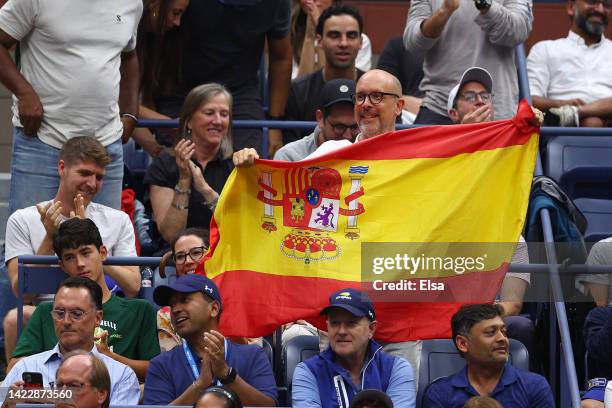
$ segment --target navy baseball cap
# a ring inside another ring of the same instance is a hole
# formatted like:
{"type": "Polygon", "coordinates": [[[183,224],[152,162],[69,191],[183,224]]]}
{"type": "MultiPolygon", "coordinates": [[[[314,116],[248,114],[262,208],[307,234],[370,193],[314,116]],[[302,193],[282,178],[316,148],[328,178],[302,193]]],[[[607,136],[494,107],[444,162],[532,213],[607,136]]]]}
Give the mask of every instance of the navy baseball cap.
{"type": "Polygon", "coordinates": [[[334,104],[343,102],[355,105],[351,96],[355,93],[356,85],[355,81],[347,79],[334,79],[326,82],[320,92],[320,108],[327,108],[334,104]]]}
{"type": "Polygon", "coordinates": [[[221,306],[222,304],[220,293],[218,288],[212,280],[205,276],[197,274],[188,274],[178,278],[172,283],[168,285],[161,285],[156,288],[153,294],[155,303],[160,306],[168,306],[170,297],[174,292],[183,293],[188,293],[201,292],[214,300],[218,301],[221,306]]]}
{"type": "Polygon", "coordinates": [[[587,399],[591,399],[603,402],[604,400],[605,391],[607,383],[608,382],[606,378],[594,378],[589,380],[587,389],[586,393],[582,396],[581,400],[587,399]]]}
{"type": "Polygon", "coordinates": [[[330,297],[330,304],[322,310],[320,314],[323,315],[327,314],[331,308],[340,308],[345,310],[358,317],[368,317],[370,321],[375,321],[375,313],[373,305],[368,295],[352,288],[347,288],[334,292],[330,297]]]}

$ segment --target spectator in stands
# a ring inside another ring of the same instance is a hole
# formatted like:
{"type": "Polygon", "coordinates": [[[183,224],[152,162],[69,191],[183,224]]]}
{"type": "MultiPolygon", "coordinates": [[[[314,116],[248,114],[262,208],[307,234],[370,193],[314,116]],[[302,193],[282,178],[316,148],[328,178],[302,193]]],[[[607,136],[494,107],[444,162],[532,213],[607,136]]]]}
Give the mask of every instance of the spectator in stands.
{"type": "Polygon", "coordinates": [[[447,115],[447,103],[449,92],[466,69],[474,65],[486,68],[496,80],[493,89],[495,109],[500,120],[514,117],[518,100],[518,87],[516,67],[514,61],[514,47],[526,40],[531,30],[533,19],[530,0],[510,0],[503,3],[487,0],[474,1],[470,0],[412,0],[403,39],[406,49],[416,55],[424,55],[424,77],[420,89],[426,93],[415,122],[421,124],[448,124],[452,122],[447,115]]]}
{"type": "MultiPolygon", "coordinates": [[[[363,28],[363,20],[357,9],[348,5],[334,5],[324,10],[318,20],[317,29],[317,38],[325,55],[325,63],[321,69],[300,77],[292,82],[285,112],[285,117],[289,120],[312,121],[316,119],[316,110],[321,104],[320,95],[325,82],[334,79],[342,78],[356,81],[364,72],[355,68],[355,62],[361,42],[361,35],[363,28]]],[[[307,135],[308,131],[294,130],[286,130],[283,137],[284,143],[293,142],[307,135]]]]}
{"type": "Polygon", "coordinates": [[[47,310],[47,314],[52,317],[57,343],[51,350],[41,352],[27,357],[19,361],[8,373],[1,387],[18,387],[23,385],[22,372],[38,372],[42,374],[44,387],[51,387],[55,384],[57,372],[64,355],[77,350],[84,350],[88,351],[103,361],[109,372],[111,382],[110,405],[138,405],[140,391],[136,376],[130,367],[107,356],[99,351],[95,344],[94,329],[103,323],[103,314],[102,305],[103,293],[100,287],[95,281],[83,276],[67,278],[60,285],[56,293],[52,307],[47,310]]]}
{"type": "MultiPolygon", "coordinates": [[[[400,115],[403,108],[404,102],[401,98],[401,85],[398,79],[386,71],[376,69],[367,72],[360,78],[356,85],[356,93],[354,97],[355,109],[355,115],[360,131],[354,142],[358,142],[381,134],[394,131],[396,118],[400,115]]],[[[315,157],[352,144],[350,140],[343,139],[341,140],[329,140],[320,145],[308,158],[315,157]]],[[[259,157],[254,149],[244,149],[234,154],[233,159],[235,166],[239,167],[252,165],[259,157]]]]}
{"type": "MultiPolygon", "coordinates": [[[[62,223],[54,237],[53,247],[63,271],[70,276],[84,276],[96,282],[102,290],[102,309],[104,316],[96,332],[97,348],[99,352],[132,368],[140,379],[144,379],[151,358],[160,353],[155,328],[155,315],[151,305],[144,299],[125,299],[112,294],[105,282],[102,264],[107,255],[107,249],[103,244],[99,231],[94,222],[88,219],[73,218],[62,223]]],[[[18,358],[49,350],[57,343],[56,333],[53,329],[52,310],[53,305],[49,302],[44,302],[37,307],[29,320],[25,330],[20,337],[13,355],[12,366],[18,358]]]]}
{"type": "MultiPolygon", "coordinates": [[[[167,120],[172,118],[157,112],[156,99],[159,95],[167,94],[179,84],[180,64],[184,43],[183,32],[180,28],[182,15],[189,4],[189,0],[145,0],[143,14],[138,27],[138,38],[137,51],[140,68],[140,97],[139,115],[141,119],[167,120]]],[[[158,135],[162,142],[161,145],[151,131],[146,128],[136,128],[133,134],[135,141],[147,151],[151,156],[156,157],[161,151],[165,144],[172,145],[174,141],[171,136],[177,137],[177,132],[173,131],[158,135]]]]}
{"type": "Polygon", "coordinates": [[[112,0],[106,4],[110,14],[105,14],[76,0],[57,3],[52,7],[45,7],[35,0],[9,0],[0,10],[0,82],[13,93],[13,147],[11,162],[10,214],[17,210],[41,202],[56,193],[59,182],[55,172],[61,146],[75,136],[94,135],[108,150],[112,160],[107,169],[107,182],[98,197],[98,202],[119,209],[122,187],[123,160],[122,139],[127,141],[136,125],[138,110],[138,60],[135,52],[137,27],[143,8],[141,0],[112,0]],[[20,71],[7,52],[18,40],[21,45],[20,71]]]}
{"type": "Polygon", "coordinates": [[[212,386],[205,390],[205,391],[198,401],[194,404],[194,408],[215,408],[219,407],[228,408],[242,408],[243,406],[240,399],[236,393],[230,389],[224,387],[212,386]]]}
{"type": "Polygon", "coordinates": [[[161,306],[170,306],[172,322],[178,334],[185,340],[181,347],[177,347],[154,358],[148,371],[144,389],[144,404],[155,404],[190,405],[196,402],[201,392],[212,385],[223,385],[233,390],[247,406],[275,406],[277,402],[277,391],[273,373],[268,359],[263,350],[255,345],[239,345],[228,340],[218,331],[219,321],[222,309],[221,294],[213,281],[202,275],[191,274],[179,277],[175,282],[166,286],[159,286],[155,289],[154,296],[156,303],[161,306]]]}
{"type": "Polygon", "coordinates": [[[508,364],[509,350],[509,342],[502,317],[503,311],[499,305],[481,304],[463,306],[452,318],[451,324],[453,341],[460,354],[466,361],[466,367],[455,374],[435,380],[429,387],[425,396],[425,407],[462,407],[472,396],[488,396],[493,398],[504,406],[532,408],[543,407],[550,408],[555,406],[551,390],[545,379],[539,375],[518,369],[508,364]]]}
{"type": "Polygon", "coordinates": [[[393,408],[393,403],[387,394],[381,391],[373,389],[367,389],[359,392],[352,401],[349,408],[393,408]]]}
{"type": "MultiPolygon", "coordinates": [[[[291,42],[293,50],[293,67],[292,78],[298,77],[309,74],[325,65],[326,60],[326,56],[321,47],[321,42],[317,35],[316,29],[322,12],[329,7],[341,4],[341,0],[293,0],[293,7],[291,19],[291,42]]],[[[372,56],[371,41],[365,33],[361,33],[361,43],[355,64],[357,68],[364,72],[370,70],[372,56]]]]}
{"type": "Polygon", "coordinates": [[[465,404],[463,408],[504,408],[495,399],[488,397],[483,397],[477,396],[479,397],[473,397],[468,400],[465,404]]]}
{"type": "Polygon", "coordinates": [[[174,147],[174,157],[166,151],[154,160],[147,172],[144,182],[150,185],[149,193],[155,221],[159,231],[166,242],[171,242],[178,231],[186,227],[208,227],[220,193],[233,168],[231,157],[232,153],[232,96],[226,88],[221,85],[213,83],[198,86],[189,93],[181,110],[179,122],[179,130],[183,139],[174,147]]]}
{"type": "MultiPolygon", "coordinates": [[[[291,4],[288,0],[245,1],[241,0],[192,0],[183,17],[183,26],[187,40],[184,54],[181,60],[182,83],[168,95],[160,95],[156,104],[161,114],[176,118],[186,94],[193,88],[199,85],[214,82],[221,83],[229,89],[235,101],[234,119],[264,120],[264,113],[258,74],[266,41],[268,51],[269,119],[283,117],[290,85],[292,57],[289,35],[291,4]]],[[[250,146],[261,151],[262,141],[262,129],[235,129],[233,143],[235,151],[250,146]]],[[[270,158],[282,144],[282,134],[280,130],[270,130],[270,158]]]]}
{"type": "Polygon", "coordinates": [[[415,407],[415,384],[412,369],[409,363],[403,358],[392,356],[382,351],[382,347],[373,340],[377,324],[374,307],[367,294],[348,287],[333,293],[330,297],[330,304],[320,312],[326,316],[329,340],[329,347],[318,355],[298,364],[294,372],[292,383],[293,408],[346,406],[356,397],[357,393],[365,389],[376,389],[385,392],[397,407],[415,407]]]}
{"type": "MultiPolygon", "coordinates": [[[[608,305],[612,306],[612,274],[581,274],[576,277],[576,287],[585,294],[592,296],[597,305],[603,307],[608,305]]],[[[586,263],[590,265],[612,265],[612,237],[597,242],[590,250],[586,263]]]]}
{"type": "Polygon", "coordinates": [[[534,106],[558,115],[561,126],[609,126],[609,120],[612,115],[612,84],[610,80],[612,68],[607,62],[612,54],[612,41],[605,38],[603,34],[608,24],[612,3],[608,0],[595,1],[585,0],[573,0],[567,2],[567,12],[570,18],[571,26],[568,36],[562,39],[542,41],[535,44],[531,49],[527,62],[529,81],[534,106]]]}
{"type": "Polygon", "coordinates": [[[588,391],[583,396],[582,406],[586,408],[597,407],[603,407],[605,388],[608,380],[612,380],[612,307],[607,306],[605,307],[598,307],[590,311],[586,318],[583,333],[589,360],[588,375],[593,378],[589,381],[588,391]]]}
{"type": "Polygon", "coordinates": [[[415,55],[406,49],[403,44],[403,40],[400,35],[389,40],[386,44],[380,56],[377,68],[389,72],[399,79],[402,87],[402,98],[404,101],[404,109],[402,113],[402,121],[405,123],[413,123],[420,108],[424,94],[419,89],[419,85],[423,78],[423,57],[415,55]]]}
{"type": "MultiPolygon", "coordinates": [[[[53,237],[62,221],[75,216],[86,217],[92,220],[99,226],[105,247],[111,256],[136,256],[134,230],[128,215],[118,210],[93,202],[101,188],[106,174],[106,168],[111,159],[102,144],[93,137],[81,136],[69,139],[62,147],[56,165],[60,183],[53,199],[17,211],[10,216],[7,222],[5,259],[13,292],[17,295],[18,257],[24,255],[53,255],[53,237]]],[[[109,283],[114,287],[116,281],[127,296],[136,296],[140,288],[140,275],[137,266],[104,266],[104,275],[109,278],[109,283]]],[[[17,340],[17,314],[15,309],[8,313],[4,321],[6,357],[8,362],[17,340]]],[[[34,307],[24,306],[24,323],[33,311],[34,307]]]]}
{"type": "Polygon", "coordinates": [[[360,130],[354,118],[354,104],[352,98],[355,92],[355,81],[348,79],[333,79],[326,82],[322,87],[319,98],[319,104],[315,114],[317,122],[317,126],[311,134],[291,143],[287,144],[277,151],[274,157],[275,160],[298,161],[303,159],[312,153],[323,143],[329,140],[338,140],[345,139],[352,142],[360,130]]]}
{"type": "MultiPolygon", "coordinates": [[[[171,245],[172,250],[170,254],[175,264],[175,273],[176,277],[196,273],[196,267],[208,249],[208,239],[209,231],[198,228],[187,228],[178,232],[171,245]]],[[[170,308],[164,305],[157,313],[157,327],[160,346],[162,351],[167,351],[176,346],[181,344],[182,340],[171,323],[170,308]]],[[[160,275],[161,273],[161,264],[160,266],[160,275]]]]}
{"type": "Polygon", "coordinates": [[[66,401],[68,404],[57,403],[55,407],[74,406],[81,408],[108,408],[110,403],[111,387],[111,379],[107,368],[103,361],[93,354],[83,350],[78,350],[67,354],[62,361],[56,373],[56,388],[61,388],[66,387],[72,391],[71,401],[66,401]]]}
{"type": "Polygon", "coordinates": [[[494,117],[493,96],[492,92],[493,84],[492,78],[488,71],[479,67],[471,67],[466,70],[461,77],[459,82],[450,91],[447,103],[447,111],[452,123],[456,124],[477,123],[492,121],[494,117]]]}

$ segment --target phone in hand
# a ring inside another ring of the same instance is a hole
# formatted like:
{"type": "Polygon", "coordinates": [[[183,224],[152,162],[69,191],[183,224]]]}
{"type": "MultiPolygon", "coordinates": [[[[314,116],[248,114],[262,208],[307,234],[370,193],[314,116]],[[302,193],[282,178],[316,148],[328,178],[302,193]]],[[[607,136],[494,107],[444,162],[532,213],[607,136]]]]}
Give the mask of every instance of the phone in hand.
{"type": "Polygon", "coordinates": [[[22,379],[24,382],[24,388],[28,389],[37,388],[43,388],[43,378],[42,373],[38,372],[22,372],[22,379]]]}

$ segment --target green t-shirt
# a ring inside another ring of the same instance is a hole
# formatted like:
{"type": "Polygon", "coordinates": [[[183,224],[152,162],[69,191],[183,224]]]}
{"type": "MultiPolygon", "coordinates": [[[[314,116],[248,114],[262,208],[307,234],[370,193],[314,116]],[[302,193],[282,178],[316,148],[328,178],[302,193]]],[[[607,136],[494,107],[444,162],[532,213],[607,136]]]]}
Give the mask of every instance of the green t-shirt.
{"type": "MultiPolygon", "coordinates": [[[[112,295],[110,299],[103,305],[103,318],[99,327],[108,332],[107,342],[110,349],[121,356],[137,360],[149,360],[160,353],[156,324],[156,315],[150,303],[142,299],[127,299],[112,295]]],[[[38,306],[29,319],[26,327],[19,340],[12,357],[18,357],[27,356],[50,350],[57,344],[58,340],[55,334],[53,318],[50,313],[54,302],[43,302],[38,306]]]]}

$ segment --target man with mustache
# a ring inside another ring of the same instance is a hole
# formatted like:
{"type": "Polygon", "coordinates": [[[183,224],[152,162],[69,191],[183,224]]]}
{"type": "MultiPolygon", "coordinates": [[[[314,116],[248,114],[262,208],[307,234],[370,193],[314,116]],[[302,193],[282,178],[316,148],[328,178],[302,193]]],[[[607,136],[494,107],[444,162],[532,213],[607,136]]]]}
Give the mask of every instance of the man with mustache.
{"type": "MultiPolygon", "coordinates": [[[[358,52],[362,43],[363,21],[362,17],[357,9],[348,5],[333,5],[323,11],[318,21],[316,29],[317,42],[325,54],[325,64],[323,68],[309,74],[296,78],[292,83],[284,117],[289,120],[312,121],[316,120],[316,111],[321,105],[321,91],[326,82],[335,79],[347,79],[355,81],[365,73],[355,67],[358,52]]],[[[283,133],[284,144],[298,140],[307,135],[309,131],[288,130],[283,133]]]]}
{"type": "Polygon", "coordinates": [[[594,127],[609,126],[612,115],[612,67],[609,63],[612,52],[612,42],[603,36],[609,20],[612,0],[567,0],[567,12],[571,21],[571,28],[567,37],[555,40],[541,41],[532,47],[527,62],[529,81],[534,106],[542,110],[547,110],[558,116],[560,126],[581,126],[594,127]]]}
{"type": "Polygon", "coordinates": [[[138,405],[140,391],[136,375],[131,368],[99,352],[95,345],[94,330],[101,324],[103,317],[102,305],[103,293],[99,285],[92,280],[84,277],[70,277],[62,282],[57,290],[50,314],[52,317],[57,343],[51,350],[32,355],[21,360],[9,371],[1,386],[16,389],[23,387],[22,374],[26,372],[38,372],[42,374],[44,387],[53,387],[56,380],[56,374],[65,356],[69,353],[79,350],[88,351],[104,362],[110,375],[111,384],[110,401],[111,405],[138,405]]]}
{"type": "MultiPolygon", "coordinates": [[[[94,137],[82,136],[70,139],[61,148],[57,165],[60,182],[56,195],[51,200],[18,210],[9,217],[6,228],[5,257],[9,279],[14,293],[17,295],[18,257],[24,255],[53,255],[53,237],[61,223],[72,216],[85,217],[94,221],[100,230],[103,242],[110,256],[136,256],[134,230],[129,217],[124,212],[93,202],[94,198],[102,187],[107,167],[111,160],[105,147],[94,137]]],[[[140,274],[137,266],[104,266],[103,270],[113,288],[116,282],[126,295],[130,297],[136,296],[140,288],[140,274]]],[[[14,349],[17,338],[17,314],[15,308],[4,318],[5,344],[6,357],[8,362],[14,349]]],[[[24,308],[24,318],[28,319],[34,309],[31,305],[24,308]]]]}
{"type": "Polygon", "coordinates": [[[499,305],[483,304],[465,305],[453,316],[451,322],[452,338],[459,353],[466,361],[466,367],[452,375],[435,380],[427,389],[424,406],[431,407],[458,408],[463,407],[466,401],[475,396],[487,396],[493,398],[505,407],[544,408],[551,408],[555,406],[552,392],[545,378],[537,374],[520,370],[507,363],[509,355],[509,340],[506,334],[506,327],[502,318],[503,310],[499,305]]]}

